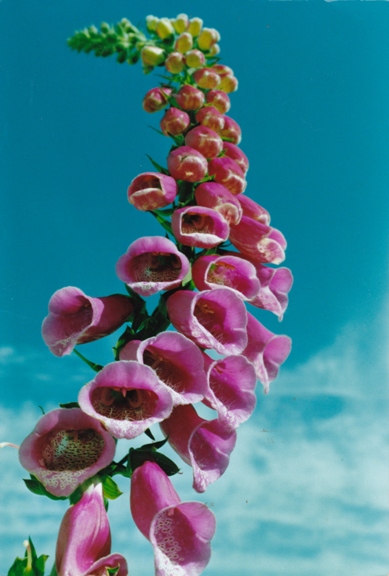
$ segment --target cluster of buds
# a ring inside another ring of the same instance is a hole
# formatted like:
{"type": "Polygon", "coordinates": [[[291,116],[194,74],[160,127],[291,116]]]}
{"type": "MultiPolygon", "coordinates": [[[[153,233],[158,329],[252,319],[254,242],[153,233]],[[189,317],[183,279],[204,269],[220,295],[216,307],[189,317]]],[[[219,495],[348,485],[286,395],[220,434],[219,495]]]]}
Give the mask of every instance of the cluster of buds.
{"type": "Polygon", "coordinates": [[[112,477],[118,473],[131,479],[130,509],[137,527],[154,547],[156,575],[196,576],[202,572],[210,559],[210,543],[216,527],[213,513],[200,502],[182,502],[169,479],[179,468],[159,451],[167,441],[193,472],[193,489],[201,494],[226,471],[236,440],[238,427],[250,417],[256,405],[255,385],[259,379],[266,394],[291,349],[290,337],[271,333],[248,309],[249,305],[272,312],[281,320],[287,306],[293,276],[286,267],[276,268],[285,258],[286,241],[281,232],[271,226],[269,212],[244,194],[249,161],[239,146],[242,135],[238,123],[227,114],[231,106],[228,94],[238,87],[232,69],[215,61],[220,35],[216,30],[202,27],[202,20],[181,14],[174,19],[147,17],[147,26],[152,38],[138,48],[145,67],[165,64],[171,80],[146,92],[142,106],[148,113],[165,110],[160,125],[163,134],[174,140],[164,168],[153,161],[155,170],[136,175],[128,189],[128,200],[137,210],[151,212],[163,226],[166,236],[145,236],[133,241],[116,263],[116,275],[124,282],[127,293],[92,298],[76,287],[61,288],[50,299],[48,316],[43,320],[42,335],[52,354],[61,357],[75,351],[95,372],[94,378],[80,389],[76,402],[45,414],[19,448],[20,462],[32,474],[27,487],[55,498],[70,498],[71,505],[60,526],[55,565],[58,576],[104,574],[127,575],[126,560],[119,554],[111,553],[110,529],[103,500],[121,495],[112,477]],[[114,360],[103,367],[84,358],[75,347],[111,334],[125,324],[125,328],[114,349],[114,360]],[[154,441],[137,449],[132,448],[120,462],[114,462],[116,442],[120,439],[131,440],[145,433],[154,441]],[[151,315],[147,311],[145,298],[160,293],[159,304],[151,315]],[[214,419],[203,418],[195,406],[201,404],[214,411],[214,419]],[[158,423],[164,439],[156,441],[149,428],[158,423]]]}

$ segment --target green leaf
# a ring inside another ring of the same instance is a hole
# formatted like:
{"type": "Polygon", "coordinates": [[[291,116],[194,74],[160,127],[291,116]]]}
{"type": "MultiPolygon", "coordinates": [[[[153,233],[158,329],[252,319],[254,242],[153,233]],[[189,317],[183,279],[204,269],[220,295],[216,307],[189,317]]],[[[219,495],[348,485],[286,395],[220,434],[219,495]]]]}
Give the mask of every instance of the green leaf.
{"type": "Polygon", "coordinates": [[[108,499],[113,500],[119,497],[122,493],[119,488],[115,481],[109,476],[105,476],[102,481],[103,487],[103,491],[104,497],[108,499]]]}
{"type": "Polygon", "coordinates": [[[67,403],[60,404],[58,405],[62,408],[69,409],[74,408],[78,408],[80,407],[78,403],[79,402],[71,402],[67,403]]]}
{"type": "Polygon", "coordinates": [[[164,168],[159,164],[155,161],[154,161],[152,157],[147,154],[146,155],[154,167],[160,172],[164,174],[169,175],[169,174],[168,170],[164,168]]]}
{"type": "Polygon", "coordinates": [[[179,468],[173,461],[163,454],[156,452],[154,455],[154,460],[162,469],[168,476],[171,476],[177,474],[180,470],[179,468]]]}
{"type": "Polygon", "coordinates": [[[44,576],[45,566],[48,556],[46,555],[37,556],[35,548],[32,542],[31,538],[29,538],[24,558],[22,559],[16,558],[12,566],[8,572],[8,576],[44,576]]]}
{"type": "Polygon", "coordinates": [[[30,475],[30,479],[22,479],[25,483],[27,488],[33,493],[39,495],[46,496],[53,500],[65,500],[68,498],[64,497],[55,496],[47,491],[43,484],[35,477],[32,475],[30,475]]]}

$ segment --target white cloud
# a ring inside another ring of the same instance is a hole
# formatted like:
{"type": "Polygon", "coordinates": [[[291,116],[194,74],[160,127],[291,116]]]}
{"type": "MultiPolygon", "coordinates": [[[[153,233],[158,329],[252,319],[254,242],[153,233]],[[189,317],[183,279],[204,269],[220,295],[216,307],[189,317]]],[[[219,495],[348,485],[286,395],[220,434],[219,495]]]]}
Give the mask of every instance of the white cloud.
{"type": "MultiPolygon", "coordinates": [[[[389,556],[387,551],[389,500],[387,421],[388,369],[385,351],[388,343],[385,326],[378,322],[373,326],[348,326],[338,337],[332,346],[320,352],[293,370],[284,369],[267,398],[259,392],[258,406],[252,419],[239,429],[237,446],[232,456],[230,467],[222,478],[201,496],[191,490],[190,468],[182,464],[183,474],[173,480],[183,500],[200,500],[206,502],[216,514],[218,526],[213,545],[213,557],[205,573],[209,576],[281,576],[327,576],[334,574],[360,576],[383,576],[389,570],[389,556]]],[[[3,543],[0,554],[0,566],[4,567],[3,576],[17,553],[23,554],[22,542],[30,532],[40,553],[54,554],[55,537],[66,503],[51,501],[31,495],[20,481],[23,474],[13,448],[4,448],[0,453],[3,475],[3,489],[0,495],[5,519],[1,531],[3,543]]],[[[109,506],[115,551],[123,553],[128,559],[131,576],[145,576],[154,572],[151,547],[134,526],[129,512],[127,479],[120,479],[121,488],[127,493],[109,506]]],[[[18,409],[2,409],[0,415],[0,440],[19,442],[33,427],[39,411],[27,404],[18,409]]],[[[126,450],[127,443],[119,443],[121,451],[126,450]]],[[[38,375],[48,373],[40,368],[38,375]]]]}

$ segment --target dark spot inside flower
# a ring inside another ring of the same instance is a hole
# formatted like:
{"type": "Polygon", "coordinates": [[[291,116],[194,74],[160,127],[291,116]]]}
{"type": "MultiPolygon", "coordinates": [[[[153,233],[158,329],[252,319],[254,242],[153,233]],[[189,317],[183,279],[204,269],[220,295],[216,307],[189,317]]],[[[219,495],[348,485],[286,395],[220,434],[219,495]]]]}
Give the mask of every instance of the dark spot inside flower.
{"type": "Polygon", "coordinates": [[[62,471],[67,470],[74,471],[88,468],[96,462],[102,453],[104,446],[104,440],[95,430],[91,429],[71,430],[55,431],[44,437],[45,445],[42,451],[42,455],[44,463],[47,469],[51,470],[62,471]]]}

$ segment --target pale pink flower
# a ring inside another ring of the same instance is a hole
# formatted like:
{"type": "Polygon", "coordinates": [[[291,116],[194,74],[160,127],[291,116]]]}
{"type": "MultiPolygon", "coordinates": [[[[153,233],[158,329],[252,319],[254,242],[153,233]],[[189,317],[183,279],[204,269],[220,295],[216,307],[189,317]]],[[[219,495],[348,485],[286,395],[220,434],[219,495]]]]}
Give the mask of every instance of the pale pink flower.
{"type": "Polygon", "coordinates": [[[238,198],[240,204],[244,215],[263,224],[268,225],[270,224],[270,216],[269,212],[246,195],[239,195],[238,198]]]}
{"type": "Polygon", "coordinates": [[[127,196],[130,203],[136,208],[143,211],[155,210],[164,207],[173,202],[177,195],[177,184],[174,178],[164,174],[155,172],[147,172],[139,175],[132,181],[128,189],[127,196]]]}
{"type": "Polygon", "coordinates": [[[198,86],[202,88],[209,89],[213,89],[217,88],[217,87],[220,82],[220,76],[212,68],[204,67],[197,70],[193,73],[193,78],[198,86]]]}
{"type": "Polygon", "coordinates": [[[278,316],[279,320],[282,320],[283,315],[288,305],[288,295],[293,283],[293,277],[291,271],[287,268],[271,268],[255,263],[258,278],[261,286],[256,296],[249,302],[255,306],[272,312],[278,316]]]}
{"type": "Polygon", "coordinates": [[[228,239],[229,233],[229,224],[218,211],[206,207],[198,206],[188,206],[175,210],[172,216],[171,223],[173,233],[178,242],[187,246],[192,246],[200,248],[211,248],[228,239]]]}
{"type": "Polygon", "coordinates": [[[177,180],[181,180],[191,182],[197,182],[202,180],[207,175],[208,165],[206,158],[198,151],[188,146],[182,146],[175,149],[169,153],[167,161],[169,173],[177,180]]]}
{"type": "Polygon", "coordinates": [[[99,298],[87,296],[80,288],[69,286],[55,292],[48,303],[49,314],[44,320],[42,326],[42,337],[52,353],[57,356],[62,356],[70,354],[76,345],[93,341],[104,337],[116,331],[127,319],[132,313],[134,308],[130,297],[118,294],[99,298]]]}
{"type": "Polygon", "coordinates": [[[235,144],[231,142],[223,142],[223,151],[224,155],[234,160],[240,167],[245,175],[249,168],[249,161],[247,157],[243,151],[235,144]]]}
{"type": "Polygon", "coordinates": [[[239,165],[232,159],[226,156],[220,157],[211,159],[208,164],[208,171],[209,175],[214,176],[216,182],[225,186],[232,194],[236,195],[241,194],[245,190],[247,183],[243,172],[239,165]]]}
{"type": "Polygon", "coordinates": [[[198,205],[214,209],[214,210],[218,211],[229,224],[238,224],[242,215],[242,209],[238,197],[234,196],[225,186],[216,182],[205,182],[197,186],[195,192],[195,198],[198,205]]]}
{"type": "Polygon", "coordinates": [[[111,435],[102,427],[99,421],[86,414],[78,408],[70,409],[57,409],[50,412],[41,417],[32,433],[22,442],[19,452],[20,461],[23,467],[40,480],[48,492],[57,496],[69,496],[82,483],[110,464],[114,456],[115,450],[115,442],[111,435]]]}
{"type": "Polygon", "coordinates": [[[247,256],[250,260],[261,263],[265,263],[280,264],[285,258],[286,241],[283,235],[277,230],[258,221],[243,215],[238,225],[230,226],[230,234],[229,238],[232,244],[241,252],[243,256],[247,256]]]}

